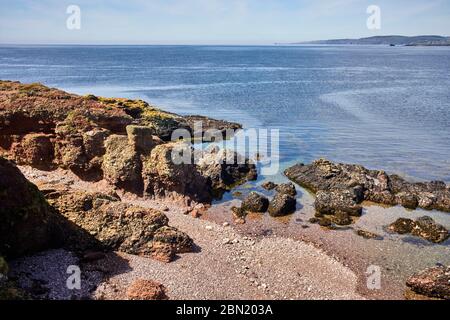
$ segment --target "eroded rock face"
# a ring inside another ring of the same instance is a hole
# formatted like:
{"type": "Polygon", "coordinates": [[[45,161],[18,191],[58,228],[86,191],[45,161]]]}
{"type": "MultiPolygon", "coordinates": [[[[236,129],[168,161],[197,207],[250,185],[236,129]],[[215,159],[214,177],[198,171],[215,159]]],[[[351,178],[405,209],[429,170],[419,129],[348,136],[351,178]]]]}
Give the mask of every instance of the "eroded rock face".
{"type": "Polygon", "coordinates": [[[251,192],[242,203],[241,208],[246,211],[250,212],[259,213],[263,213],[267,211],[269,206],[269,200],[265,197],[255,192],[251,192]]]}
{"type": "Polygon", "coordinates": [[[360,203],[365,200],[388,205],[401,205],[410,209],[415,209],[418,207],[430,210],[434,209],[447,212],[450,212],[450,188],[444,182],[411,183],[396,175],[388,175],[383,171],[369,170],[359,165],[339,164],[326,160],[322,159],[316,161],[309,165],[299,164],[290,168],[285,171],[286,176],[296,183],[316,193],[320,191],[343,193],[356,187],[361,189],[361,194],[357,197],[356,202],[360,203]]]}
{"type": "Polygon", "coordinates": [[[411,234],[413,235],[434,243],[441,243],[447,240],[450,236],[449,232],[445,227],[441,225],[436,223],[431,217],[425,216],[419,218],[415,221],[409,219],[401,218],[389,226],[388,229],[394,232],[401,234],[411,234]]]}
{"type": "Polygon", "coordinates": [[[103,158],[102,169],[106,180],[113,185],[124,190],[134,192],[141,195],[143,190],[142,165],[140,155],[132,144],[130,144],[129,137],[118,135],[112,135],[107,139],[105,144],[106,152],[103,158]]]}
{"type": "Polygon", "coordinates": [[[276,217],[285,216],[294,213],[296,210],[296,199],[293,197],[289,195],[281,193],[277,193],[274,197],[270,202],[270,204],[268,209],[269,213],[272,217],[276,217]]]}
{"type": "Polygon", "coordinates": [[[55,233],[55,216],[52,210],[36,186],[29,182],[12,162],[0,157],[0,255],[10,258],[16,257],[37,252],[58,244],[58,240],[55,233]]]}
{"type": "Polygon", "coordinates": [[[17,164],[22,165],[29,165],[42,170],[48,170],[53,167],[54,153],[54,142],[55,136],[50,134],[36,133],[37,134],[32,133],[19,138],[19,140],[11,144],[11,149],[12,157],[17,164]]]}
{"type": "Polygon", "coordinates": [[[440,266],[431,268],[416,274],[410,277],[407,281],[407,286],[416,293],[427,296],[427,297],[443,299],[450,300],[450,267],[440,266]]]}
{"type": "Polygon", "coordinates": [[[66,246],[72,250],[83,251],[95,249],[105,249],[125,252],[131,254],[154,257],[167,262],[171,261],[176,254],[192,251],[193,241],[185,234],[168,226],[168,218],[161,212],[151,209],[146,209],[123,203],[116,196],[97,193],[88,193],[63,189],[42,189],[50,203],[69,222],[64,225],[66,232],[66,246]]]}
{"type": "Polygon", "coordinates": [[[238,160],[240,156],[234,152],[216,151],[215,150],[202,152],[195,151],[188,145],[180,143],[170,143],[156,146],[152,151],[149,157],[145,159],[143,164],[144,168],[143,173],[146,194],[150,195],[163,196],[177,195],[186,196],[197,202],[207,203],[211,202],[213,198],[222,196],[224,192],[239,184],[256,177],[256,167],[246,159],[242,160],[238,160]]]}
{"type": "Polygon", "coordinates": [[[146,194],[152,196],[167,196],[176,195],[187,196],[198,202],[208,202],[212,201],[212,186],[211,181],[204,177],[192,160],[187,159],[186,163],[173,161],[172,155],[175,154],[180,146],[175,143],[169,143],[155,147],[148,158],[144,160],[143,167],[143,173],[145,189],[146,194]]]}
{"type": "Polygon", "coordinates": [[[57,124],[55,130],[56,135],[55,150],[55,162],[60,167],[70,170],[85,180],[98,181],[103,178],[102,163],[105,152],[105,143],[106,139],[112,132],[99,126],[91,119],[92,115],[84,111],[74,111],[69,114],[65,120],[57,124]]]}

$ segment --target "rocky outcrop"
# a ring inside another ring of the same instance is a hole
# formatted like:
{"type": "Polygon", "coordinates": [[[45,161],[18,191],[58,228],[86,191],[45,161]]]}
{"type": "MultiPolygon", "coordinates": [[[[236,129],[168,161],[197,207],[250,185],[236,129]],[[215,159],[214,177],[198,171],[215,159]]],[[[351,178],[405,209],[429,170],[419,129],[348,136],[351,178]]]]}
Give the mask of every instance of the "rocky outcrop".
{"type": "Polygon", "coordinates": [[[56,234],[55,223],[55,215],[50,207],[36,186],[29,182],[12,162],[0,157],[0,255],[9,258],[17,257],[22,255],[29,254],[45,249],[58,244],[58,238],[56,234]]]}
{"type": "MultiPolygon", "coordinates": [[[[90,95],[83,97],[67,93],[38,84],[27,85],[16,82],[0,81],[0,155],[16,160],[18,164],[32,166],[40,169],[49,170],[59,167],[70,170],[84,180],[95,181],[105,179],[117,188],[140,194],[145,191],[150,195],[170,193],[175,192],[202,202],[210,202],[213,196],[219,196],[234,185],[256,177],[256,169],[248,160],[204,165],[206,161],[184,165],[170,164],[168,154],[172,148],[171,144],[152,152],[155,147],[171,139],[172,133],[177,129],[184,129],[193,134],[200,123],[201,133],[214,129],[221,133],[241,127],[237,124],[198,116],[185,117],[162,111],[141,100],[106,98],[90,95]],[[167,173],[172,170],[176,175],[168,178],[167,173]]],[[[204,153],[204,158],[223,157],[225,155],[204,153]]],[[[236,154],[231,154],[235,159],[240,157],[236,154]]]]}
{"type": "Polygon", "coordinates": [[[269,206],[269,200],[265,197],[255,192],[251,192],[244,200],[242,203],[241,208],[246,211],[256,213],[263,213],[267,211],[269,206]]]}
{"type": "Polygon", "coordinates": [[[407,286],[413,291],[418,294],[426,296],[432,298],[436,298],[450,300],[450,267],[441,266],[437,266],[418,273],[410,277],[407,281],[407,286]]]}
{"type": "Polygon", "coordinates": [[[293,197],[287,194],[281,193],[277,193],[274,197],[270,202],[268,210],[269,214],[273,217],[277,217],[284,216],[291,214],[293,214],[296,210],[296,199],[293,197]]]}
{"type": "Polygon", "coordinates": [[[401,218],[389,226],[388,229],[393,232],[400,234],[411,234],[413,235],[434,243],[441,243],[447,240],[450,236],[449,231],[445,227],[441,225],[436,223],[431,217],[425,216],[414,221],[410,219],[401,218]]]}
{"type": "Polygon", "coordinates": [[[71,250],[81,251],[105,249],[124,252],[137,255],[150,256],[166,262],[172,261],[176,254],[193,251],[193,241],[186,234],[168,226],[168,218],[161,212],[151,209],[146,209],[123,203],[114,195],[109,195],[98,193],[90,193],[65,189],[51,188],[47,189],[43,187],[43,191],[49,202],[67,221],[63,225],[66,235],[65,247],[71,250]]]}
{"type": "MultiPolygon", "coordinates": [[[[401,205],[407,208],[412,209],[421,208],[429,210],[435,209],[441,211],[450,212],[450,187],[443,182],[411,183],[396,175],[388,175],[383,171],[369,170],[359,165],[341,164],[334,163],[327,160],[322,159],[316,161],[309,165],[299,164],[290,168],[285,171],[286,176],[294,182],[316,193],[320,191],[333,193],[335,198],[337,193],[346,199],[349,192],[354,194],[357,189],[354,199],[354,204],[350,200],[349,205],[353,207],[363,201],[371,201],[377,203],[388,205],[401,205]]],[[[339,202],[339,206],[344,203],[339,202]]]]}
{"type": "Polygon", "coordinates": [[[138,300],[142,301],[157,300],[167,300],[168,298],[166,292],[166,288],[161,284],[157,282],[150,280],[138,279],[131,284],[127,291],[127,296],[128,300],[138,300]]]}

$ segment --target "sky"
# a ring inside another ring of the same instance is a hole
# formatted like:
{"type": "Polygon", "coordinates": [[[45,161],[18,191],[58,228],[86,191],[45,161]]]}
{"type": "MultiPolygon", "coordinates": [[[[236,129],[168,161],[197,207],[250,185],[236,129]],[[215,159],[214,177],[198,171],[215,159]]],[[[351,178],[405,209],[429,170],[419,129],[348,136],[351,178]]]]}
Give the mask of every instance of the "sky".
{"type": "Polygon", "coordinates": [[[379,35],[427,35],[434,34],[450,36],[450,0],[444,0],[125,0],[0,0],[0,43],[5,44],[270,44],[341,38],[355,38],[379,35]],[[381,11],[381,30],[368,30],[366,22],[369,17],[366,9],[371,5],[377,5],[381,11]],[[67,28],[67,20],[71,16],[66,12],[69,5],[76,5],[81,9],[80,29],[71,30],[67,28]]]}

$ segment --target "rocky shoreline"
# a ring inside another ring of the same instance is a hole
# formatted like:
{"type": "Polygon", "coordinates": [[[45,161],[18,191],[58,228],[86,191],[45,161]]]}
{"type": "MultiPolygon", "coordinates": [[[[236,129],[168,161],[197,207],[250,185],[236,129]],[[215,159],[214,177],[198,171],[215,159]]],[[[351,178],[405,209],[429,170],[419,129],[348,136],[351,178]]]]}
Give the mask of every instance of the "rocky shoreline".
{"type": "MultiPolygon", "coordinates": [[[[215,264],[214,247],[206,241],[209,231],[216,229],[229,236],[216,235],[213,240],[221,245],[218,255],[229,262],[229,266],[222,266],[224,274],[233,278],[238,261],[231,260],[234,252],[229,246],[241,247],[244,256],[252,252],[263,260],[240,273],[245,281],[260,277],[265,278],[264,282],[255,280],[241,290],[242,295],[219,295],[207,288],[207,284],[197,279],[211,298],[284,299],[288,298],[361,299],[354,289],[356,281],[352,272],[320,251],[300,242],[277,239],[263,239],[265,247],[230,231],[230,225],[212,226],[197,218],[207,211],[213,201],[237,186],[257,179],[256,163],[233,152],[212,148],[201,151],[188,147],[192,157],[200,160],[180,164],[174,163],[172,156],[183,143],[170,141],[174,130],[183,129],[195,136],[201,136],[207,130],[216,129],[224,138],[227,131],[240,129],[241,125],[199,116],[181,116],[160,110],[143,101],[74,95],[38,84],[22,84],[18,82],[0,81],[0,224],[0,299],[69,299],[71,292],[49,286],[53,275],[40,274],[41,278],[26,276],[32,268],[56,268],[56,265],[44,265],[43,260],[60,261],[82,266],[88,289],[71,298],[82,299],[171,299],[171,290],[177,299],[209,298],[203,295],[182,296],[186,286],[196,286],[195,282],[184,283],[176,274],[190,275],[189,271],[180,271],[184,260],[193,268],[200,263],[205,273],[209,263],[215,264]],[[306,278],[290,279],[290,275],[281,275],[281,282],[291,281],[303,289],[299,294],[294,287],[283,293],[279,291],[282,286],[268,272],[266,262],[274,259],[291,260],[289,253],[303,258],[285,269],[293,272],[298,264],[305,263],[306,278]],[[174,276],[183,288],[174,290],[175,283],[162,275],[166,270],[174,276]],[[333,268],[345,274],[346,284],[333,276],[333,268]],[[144,277],[150,265],[156,270],[156,279],[144,277]],[[300,280],[315,283],[315,290],[298,284],[300,280]],[[328,277],[323,278],[314,268],[322,269],[328,277]],[[285,249],[275,253],[277,245],[285,249]]],[[[299,164],[286,170],[285,175],[298,185],[315,193],[316,217],[309,221],[328,228],[350,225],[361,216],[365,201],[392,206],[400,205],[411,210],[418,208],[450,212],[450,187],[441,182],[410,183],[398,176],[353,165],[338,164],[325,160],[319,160],[309,165],[299,164]]],[[[247,215],[268,213],[273,218],[292,215],[298,209],[296,186],[292,183],[277,184],[267,182],[261,188],[275,192],[271,199],[255,191],[245,195],[241,205],[232,208],[236,224],[245,223],[247,215]]],[[[413,235],[434,243],[442,243],[449,238],[448,230],[427,216],[414,220],[403,219],[385,227],[394,232],[413,235]]],[[[449,299],[449,272],[433,269],[410,277],[407,284],[414,292],[434,298],[449,299]]],[[[358,235],[370,239],[377,239],[379,235],[360,229],[358,235]]],[[[220,286],[215,274],[210,277],[220,286]]],[[[64,272],[55,270],[55,277],[64,272]]]]}

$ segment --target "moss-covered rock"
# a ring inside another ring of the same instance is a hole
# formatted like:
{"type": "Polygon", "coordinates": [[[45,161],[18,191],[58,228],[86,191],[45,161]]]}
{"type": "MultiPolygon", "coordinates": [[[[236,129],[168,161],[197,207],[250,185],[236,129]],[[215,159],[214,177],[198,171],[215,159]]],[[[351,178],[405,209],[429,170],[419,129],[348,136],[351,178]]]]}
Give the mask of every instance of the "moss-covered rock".
{"type": "Polygon", "coordinates": [[[32,253],[49,248],[56,241],[54,231],[55,216],[53,212],[38,188],[27,180],[13,163],[1,157],[0,159],[0,254],[6,258],[10,258],[32,253]]]}
{"type": "Polygon", "coordinates": [[[113,135],[106,140],[106,152],[103,158],[102,169],[106,180],[118,188],[141,194],[143,190],[142,169],[142,162],[139,153],[136,151],[134,146],[130,144],[127,136],[113,135]]]}

